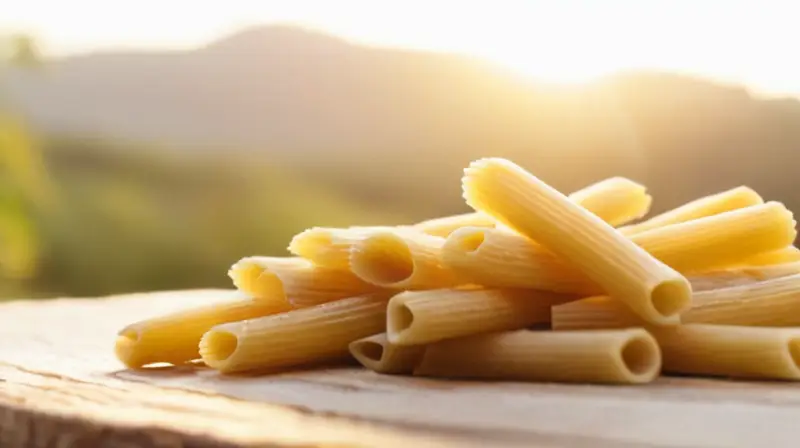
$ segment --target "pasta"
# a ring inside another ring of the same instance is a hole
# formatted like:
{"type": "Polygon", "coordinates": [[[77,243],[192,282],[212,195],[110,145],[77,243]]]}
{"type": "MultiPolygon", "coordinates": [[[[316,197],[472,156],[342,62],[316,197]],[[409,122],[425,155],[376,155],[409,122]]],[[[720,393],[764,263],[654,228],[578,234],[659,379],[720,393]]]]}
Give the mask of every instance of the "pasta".
{"type": "MultiPolygon", "coordinates": [[[[682,323],[696,323],[759,326],[800,326],[800,274],[724,288],[695,292],[691,308],[682,313],[681,318],[682,323]]],[[[595,328],[616,328],[642,325],[642,320],[618,302],[607,297],[598,296],[552,307],[552,325],[554,329],[565,330],[595,328]]]]}
{"type": "Polygon", "coordinates": [[[678,313],[690,305],[691,287],[682,275],[659,261],[596,216],[568,200],[565,196],[513,163],[503,159],[483,159],[473,163],[467,168],[462,182],[465,199],[474,209],[485,212],[524,235],[537,241],[584,273],[612,296],[624,302],[647,321],[664,324],[678,324],[678,313]]]}
{"type": "Polygon", "coordinates": [[[444,243],[444,238],[431,236],[417,231],[397,230],[374,232],[352,247],[350,257],[350,266],[353,273],[366,282],[385,288],[414,290],[453,286],[463,283],[450,269],[443,265],[441,258],[441,248],[444,243]]]}
{"type": "Polygon", "coordinates": [[[532,290],[450,289],[415,291],[400,293],[390,300],[387,312],[387,337],[391,343],[399,345],[420,345],[444,339],[480,333],[520,329],[539,323],[547,323],[550,318],[550,308],[553,304],[561,303],[574,298],[553,293],[532,290]]]}
{"type": "Polygon", "coordinates": [[[393,229],[389,227],[362,227],[340,228],[313,227],[294,236],[288,247],[289,252],[295,255],[306,259],[318,266],[344,270],[349,270],[350,249],[356,242],[360,241],[374,231],[393,229]]]}
{"type": "Polygon", "coordinates": [[[757,266],[774,265],[784,263],[796,262],[800,261],[800,249],[794,246],[788,246],[784,248],[755,255],[744,260],[741,264],[745,266],[757,266]]]}
{"type": "Polygon", "coordinates": [[[613,177],[596,183],[569,195],[569,200],[593,213],[601,219],[613,226],[618,226],[640,218],[647,214],[652,202],[652,197],[647,194],[644,186],[624,177],[613,177]]]}
{"type": "Polygon", "coordinates": [[[368,369],[379,373],[394,374],[410,374],[419,362],[425,350],[425,346],[401,346],[390,343],[387,338],[385,332],[355,341],[350,343],[349,350],[352,356],[361,364],[368,369]]]}
{"type": "Polygon", "coordinates": [[[256,257],[246,257],[235,264],[229,271],[229,275],[238,289],[258,299],[291,304],[295,307],[307,307],[380,289],[363,281],[348,271],[317,266],[306,260],[298,258],[256,257]]]}
{"type": "MultiPolygon", "coordinates": [[[[646,193],[646,188],[638,183],[622,177],[613,177],[593,184],[570,195],[570,200],[594,213],[612,225],[617,226],[638,219],[647,214],[652,202],[652,197],[646,193]]],[[[447,237],[454,231],[464,227],[478,227],[495,228],[498,221],[487,215],[479,212],[475,212],[424,221],[413,226],[418,230],[434,236],[447,237]]]]}
{"type": "Polygon", "coordinates": [[[732,377],[800,380],[800,250],[793,245],[797,234],[795,217],[781,202],[768,202],[744,185],[696,200],[640,222],[650,210],[652,199],[644,186],[624,177],[610,177],[566,196],[507,159],[489,158],[475,161],[463,172],[462,189],[465,202],[475,211],[396,226],[313,227],[294,235],[288,247],[291,257],[244,257],[227,272],[237,289],[233,299],[136,322],[119,331],[115,346],[116,358],[132,369],[156,363],[184,364],[199,360],[220,373],[272,372],[327,363],[357,362],[376,373],[447,378],[623,384],[649,383],[662,372],[732,377]]]}
{"type": "Polygon", "coordinates": [[[718,289],[749,284],[757,282],[791,275],[800,273],[800,262],[793,262],[764,266],[757,266],[730,268],[721,270],[707,272],[693,276],[687,277],[692,285],[693,291],[702,291],[712,289],[718,289]]]}
{"type": "Polygon", "coordinates": [[[438,377],[498,379],[514,380],[636,384],[652,381],[660,372],[661,360],[659,347],[651,335],[642,329],[570,332],[520,331],[472,336],[438,342],[428,346],[419,365],[414,371],[415,375],[438,377]]]}
{"type": "Polygon", "coordinates": [[[255,300],[243,296],[238,299],[187,310],[138,322],[127,326],[119,332],[115,346],[115,353],[118,359],[132,369],[155,363],[170,363],[176,365],[199,359],[198,343],[205,332],[216,325],[279,313],[289,310],[289,305],[274,302],[255,300]]]}
{"type": "Polygon", "coordinates": [[[641,223],[620,228],[621,232],[627,235],[631,235],[663,226],[685,222],[763,203],[763,199],[753,190],[745,186],[741,186],[736,188],[712,195],[703,197],[651,218],[641,223]]]}
{"type": "Polygon", "coordinates": [[[199,351],[205,364],[225,373],[259,370],[267,371],[345,358],[349,355],[348,344],[355,340],[384,331],[386,320],[386,302],[390,296],[384,292],[349,298],[308,308],[295,310],[282,314],[215,326],[204,335],[199,344],[199,351]]]}
{"type": "MultiPolygon", "coordinates": [[[[655,229],[632,235],[631,240],[654,257],[680,272],[693,273],[739,265],[760,254],[789,251],[786,247],[796,236],[795,226],[792,214],[781,204],[772,202],[655,229]]],[[[443,262],[466,280],[491,287],[532,288],[589,295],[601,293],[605,290],[573,266],[542,246],[520,235],[495,229],[463,228],[452,233],[443,245],[442,256],[443,262]]],[[[771,259],[777,261],[784,257],[779,254],[771,259]]]]}
{"type": "Polygon", "coordinates": [[[440,237],[446,237],[455,230],[459,228],[468,226],[473,227],[495,227],[496,221],[492,218],[484,214],[477,212],[469,213],[431,219],[415,224],[413,228],[423,233],[440,237]]]}
{"type": "Polygon", "coordinates": [[[715,325],[692,324],[666,328],[655,328],[651,330],[661,347],[663,359],[663,369],[667,372],[732,377],[800,380],[800,329],[792,328],[767,328],[715,325]]]}

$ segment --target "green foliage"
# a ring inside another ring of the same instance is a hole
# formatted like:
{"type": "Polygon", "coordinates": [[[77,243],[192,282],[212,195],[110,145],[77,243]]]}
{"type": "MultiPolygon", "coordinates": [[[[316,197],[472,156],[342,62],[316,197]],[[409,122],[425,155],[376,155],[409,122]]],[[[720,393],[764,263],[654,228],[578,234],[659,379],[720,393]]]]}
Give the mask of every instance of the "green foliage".
{"type": "Polygon", "coordinates": [[[155,152],[146,148],[135,151],[106,143],[62,139],[49,142],[43,147],[49,170],[59,190],[59,207],[46,215],[39,215],[37,226],[41,240],[40,267],[24,294],[90,296],[132,291],[208,287],[231,287],[226,271],[238,258],[249,255],[287,255],[286,247],[291,236],[309,226],[399,222],[400,218],[367,211],[360,206],[275,168],[246,161],[200,154],[196,157],[175,157],[167,151],[155,152]]]}

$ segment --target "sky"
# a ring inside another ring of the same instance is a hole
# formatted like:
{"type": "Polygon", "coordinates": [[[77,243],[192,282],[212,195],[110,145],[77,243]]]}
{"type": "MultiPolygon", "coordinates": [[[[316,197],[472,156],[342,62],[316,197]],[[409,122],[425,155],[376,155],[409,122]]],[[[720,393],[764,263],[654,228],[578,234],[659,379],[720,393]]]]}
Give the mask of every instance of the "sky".
{"type": "Polygon", "coordinates": [[[141,0],[126,2],[102,0],[1,0],[6,5],[0,6],[0,32],[29,32],[39,38],[46,53],[57,56],[113,48],[171,49],[196,47],[252,24],[291,23],[330,32],[363,44],[466,53],[494,61],[538,80],[578,84],[615,71],[629,69],[660,69],[702,76],[726,82],[743,83],[757,93],[800,96],[800,68],[793,43],[800,43],[800,30],[793,0],[335,0],[233,0],[217,1],[141,0]]]}

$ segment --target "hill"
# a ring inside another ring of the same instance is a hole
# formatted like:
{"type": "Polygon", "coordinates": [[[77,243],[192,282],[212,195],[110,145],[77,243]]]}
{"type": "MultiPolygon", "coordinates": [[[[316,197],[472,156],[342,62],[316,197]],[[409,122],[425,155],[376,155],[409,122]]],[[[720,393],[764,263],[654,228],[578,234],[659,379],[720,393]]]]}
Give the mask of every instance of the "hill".
{"type": "Polygon", "coordinates": [[[175,144],[199,154],[237,152],[256,161],[263,160],[349,195],[370,206],[405,211],[419,218],[463,210],[458,189],[459,172],[471,158],[488,155],[511,157],[567,192],[610,174],[625,175],[646,183],[655,193],[658,211],[700,195],[746,183],[800,211],[800,196],[794,192],[793,177],[800,153],[800,102],[791,99],[771,100],[752,97],[745,89],[671,74],[647,73],[620,74],[579,89],[538,85],[488,64],[461,56],[360,46],[334,37],[291,27],[254,27],[192,51],[163,53],[97,53],[54,61],[43,76],[18,72],[9,77],[9,88],[16,102],[41,130],[50,135],[88,135],[127,140],[175,144]]]}

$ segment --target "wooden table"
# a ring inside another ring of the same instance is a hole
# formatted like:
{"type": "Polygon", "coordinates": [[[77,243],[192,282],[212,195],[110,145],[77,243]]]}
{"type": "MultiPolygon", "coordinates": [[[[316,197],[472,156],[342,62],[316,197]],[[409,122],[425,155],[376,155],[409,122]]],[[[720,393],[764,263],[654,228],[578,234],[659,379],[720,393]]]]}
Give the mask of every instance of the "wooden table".
{"type": "Polygon", "coordinates": [[[133,320],[229,297],[230,291],[187,291],[122,296],[103,299],[68,299],[12,302],[0,305],[0,447],[43,446],[155,446],[159,447],[320,446],[434,447],[469,446],[506,447],[527,446],[568,447],[800,447],[800,384],[744,382],[667,377],[647,386],[604,386],[444,381],[379,375],[354,367],[292,372],[264,377],[229,377],[203,368],[167,367],[138,371],[125,370],[114,358],[112,348],[117,330],[133,320]]]}

